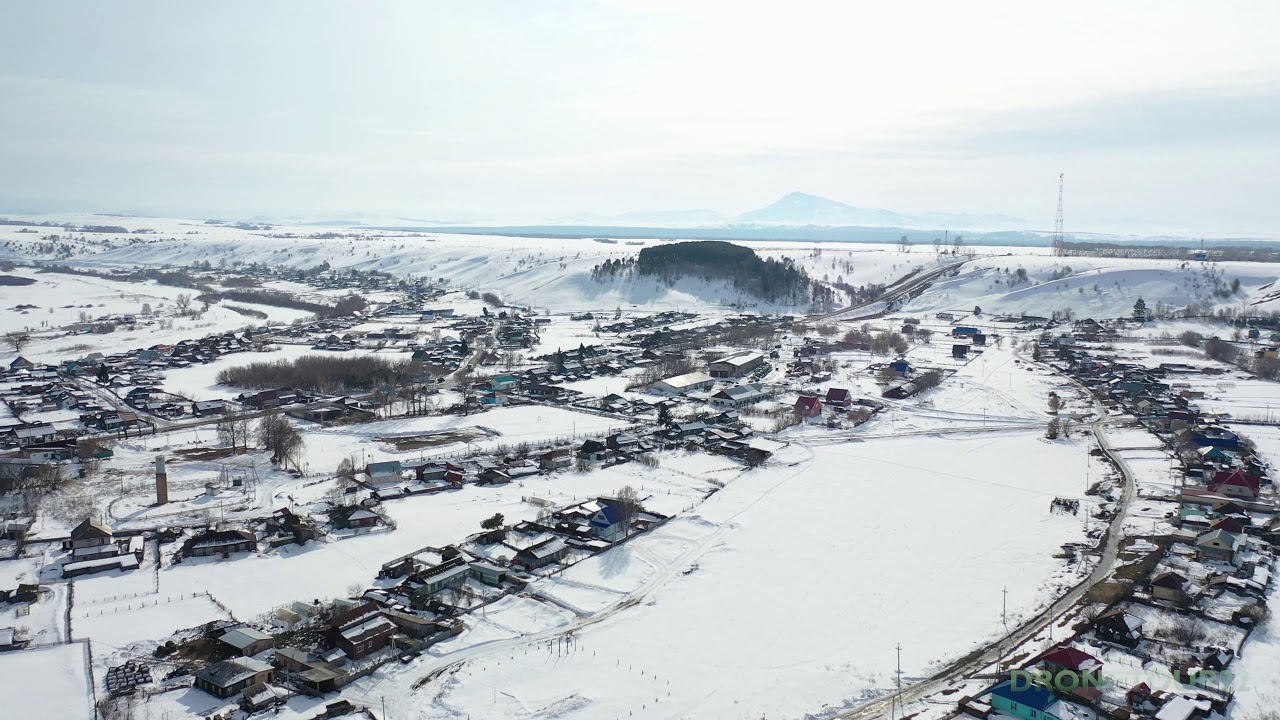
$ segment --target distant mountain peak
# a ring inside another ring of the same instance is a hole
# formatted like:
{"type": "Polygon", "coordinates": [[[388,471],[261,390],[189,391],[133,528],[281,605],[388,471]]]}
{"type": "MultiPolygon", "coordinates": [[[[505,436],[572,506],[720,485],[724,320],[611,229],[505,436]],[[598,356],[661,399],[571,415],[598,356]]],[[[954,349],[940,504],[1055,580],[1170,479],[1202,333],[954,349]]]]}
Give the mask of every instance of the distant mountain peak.
{"type": "Polygon", "coordinates": [[[739,222],[779,225],[864,226],[877,227],[983,229],[993,230],[1022,228],[1026,224],[1016,218],[1000,215],[978,215],[939,213],[922,213],[906,214],[879,208],[862,208],[804,192],[792,191],[768,206],[742,214],[735,219],[739,222]]]}

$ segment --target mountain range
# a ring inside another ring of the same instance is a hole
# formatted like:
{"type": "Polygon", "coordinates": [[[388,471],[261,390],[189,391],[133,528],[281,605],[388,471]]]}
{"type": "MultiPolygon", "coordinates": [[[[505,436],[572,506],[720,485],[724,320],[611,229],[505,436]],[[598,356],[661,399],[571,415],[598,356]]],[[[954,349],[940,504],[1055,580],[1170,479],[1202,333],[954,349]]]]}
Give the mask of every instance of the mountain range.
{"type": "Polygon", "coordinates": [[[556,219],[555,224],[584,224],[607,225],[615,223],[626,225],[645,224],[728,227],[739,226],[849,226],[933,229],[946,228],[989,231],[1026,229],[1029,225],[1023,220],[1005,215],[936,213],[903,213],[885,209],[859,207],[814,195],[800,192],[792,192],[768,206],[734,216],[707,209],[653,211],[635,211],[613,216],[586,214],[556,219]]]}

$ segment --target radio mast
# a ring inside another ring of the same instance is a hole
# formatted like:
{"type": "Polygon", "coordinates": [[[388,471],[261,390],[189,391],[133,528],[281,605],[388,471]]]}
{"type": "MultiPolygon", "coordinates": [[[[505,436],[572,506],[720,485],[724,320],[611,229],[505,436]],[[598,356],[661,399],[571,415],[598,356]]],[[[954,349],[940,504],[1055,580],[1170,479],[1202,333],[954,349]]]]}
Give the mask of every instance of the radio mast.
{"type": "Polygon", "coordinates": [[[1064,173],[1060,173],[1059,178],[1059,187],[1057,211],[1052,241],[1052,245],[1055,255],[1060,256],[1065,253],[1065,245],[1063,225],[1064,224],[1063,201],[1063,195],[1064,173]]]}

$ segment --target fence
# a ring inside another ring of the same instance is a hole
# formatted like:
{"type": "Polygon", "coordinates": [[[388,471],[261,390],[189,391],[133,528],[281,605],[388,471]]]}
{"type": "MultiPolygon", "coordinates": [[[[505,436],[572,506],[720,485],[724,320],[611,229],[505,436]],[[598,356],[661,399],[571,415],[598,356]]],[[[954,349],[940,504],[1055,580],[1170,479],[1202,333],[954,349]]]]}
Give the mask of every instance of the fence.
{"type": "MultiPolygon", "coordinates": [[[[234,616],[228,608],[207,591],[167,596],[162,599],[158,597],[150,602],[144,600],[137,603],[130,603],[126,605],[100,609],[97,613],[87,612],[78,615],[79,618],[96,617],[140,610],[147,607],[154,607],[165,604],[201,597],[205,597],[227,615],[229,619],[235,620],[234,616]]],[[[122,596],[124,600],[130,597],[150,596],[150,593],[139,593],[132,596],[122,596]]],[[[91,604],[103,604],[109,601],[104,599],[91,604]]]]}

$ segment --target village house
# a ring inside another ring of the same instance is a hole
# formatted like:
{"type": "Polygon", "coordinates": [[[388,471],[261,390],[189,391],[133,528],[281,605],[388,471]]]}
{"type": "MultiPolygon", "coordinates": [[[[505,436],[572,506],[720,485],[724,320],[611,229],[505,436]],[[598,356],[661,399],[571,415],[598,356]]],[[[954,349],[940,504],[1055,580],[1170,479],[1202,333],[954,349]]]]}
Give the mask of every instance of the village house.
{"type": "Polygon", "coordinates": [[[414,607],[424,607],[430,597],[447,588],[459,589],[471,575],[471,568],[459,557],[455,557],[434,567],[423,570],[414,576],[414,580],[420,584],[412,593],[412,603],[414,607]]]}
{"type": "Polygon", "coordinates": [[[194,674],[194,683],[195,687],[215,697],[224,699],[232,696],[257,683],[270,681],[273,671],[272,665],[247,657],[238,657],[230,660],[214,663],[199,670],[194,674]]]}
{"type": "Polygon", "coordinates": [[[402,479],[403,469],[400,461],[396,460],[366,464],[365,473],[368,477],[371,484],[399,483],[402,479]]]}
{"type": "Polygon", "coordinates": [[[341,650],[349,658],[358,659],[376,652],[389,645],[396,630],[396,626],[382,615],[378,605],[370,601],[338,615],[331,620],[328,636],[335,647],[341,650]]]}
{"type": "Polygon", "coordinates": [[[833,408],[843,410],[847,409],[853,401],[853,397],[850,391],[845,388],[829,388],[824,399],[826,405],[833,408]]]}
{"type": "Polygon", "coordinates": [[[69,534],[68,549],[77,550],[111,545],[113,538],[112,530],[102,522],[93,518],[87,518],[74,528],[69,534]]]}
{"type": "Polygon", "coordinates": [[[1007,680],[992,688],[988,693],[991,707],[1004,714],[1024,720],[1066,720],[1072,716],[1065,716],[1062,709],[1063,703],[1049,690],[1033,683],[1021,683],[1015,684],[1011,681],[1007,680]]]}
{"type": "Polygon", "coordinates": [[[823,406],[821,400],[815,396],[801,395],[797,400],[793,408],[796,414],[803,418],[811,418],[821,416],[823,411],[823,406]]]}
{"type": "MultiPolygon", "coordinates": [[[[1252,501],[1257,499],[1261,488],[1261,478],[1239,469],[1234,469],[1229,471],[1215,472],[1209,486],[1209,490],[1214,493],[1236,498],[1252,501]]],[[[1219,450],[1215,446],[1213,450],[1219,450]]]]}
{"type": "Polygon", "coordinates": [[[534,570],[559,561],[567,555],[569,549],[559,537],[552,537],[523,549],[516,553],[512,561],[512,565],[518,565],[527,570],[534,570]]]}
{"type": "Polygon", "coordinates": [[[1198,537],[1195,542],[1198,557],[1218,560],[1229,563],[1234,563],[1245,544],[1244,538],[1221,529],[1216,529],[1198,537]]]}
{"type": "Polygon", "coordinates": [[[571,450],[560,448],[543,453],[537,456],[539,468],[543,471],[548,472],[567,468],[572,466],[573,462],[571,450]]]}
{"type": "Polygon", "coordinates": [[[1097,658],[1076,648],[1068,646],[1060,646],[1041,655],[1036,664],[1056,678],[1066,676],[1074,680],[1079,692],[1088,694],[1097,691],[1089,685],[1100,682],[1103,663],[1097,658]]]}
{"type": "Polygon", "coordinates": [[[598,502],[600,506],[589,522],[592,534],[599,539],[609,542],[615,542],[626,537],[627,531],[624,508],[620,502],[611,498],[600,498],[598,502]]]}
{"type": "Polygon", "coordinates": [[[608,448],[604,442],[593,439],[589,439],[584,441],[577,451],[577,457],[593,462],[605,462],[613,457],[613,451],[608,448]]]}
{"type": "Polygon", "coordinates": [[[229,630],[219,637],[219,641],[230,648],[237,654],[245,657],[252,656],[274,647],[275,641],[273,636],[250,626],[241,626],[229,630]]]}
{"type": "Polygon", "coordinates": [[[198,532],[184,543],[182,550],[182,556],[189,557],[221,556],[227,559],[232,553],[257,551],[257,537],[254,532],[243,530],[208,530],[198,532]]]}
{"type": "Polygon", "coordinates": [[[1184,576],[1174,571],[1166,571],[1158,574],[1151,580],[1152,598],[1178,604],[1186,603],[1192,590],[1192,583],[1184,576]]]}
{"type": "Polygon", "coordinates": [[[219,415],[227,413],[227,401],[223,400],[198,400],[191,403],[191,411],[199,418],[206,418],[211,415],[219,415]]]}
{"type": "Polygon", "coordinates": [[[1115,643],[1132,648],[1143,638],[1142,633],[1143,621],[1138,617],[1119,609],[1113,609],[1094,619],[1093,626],[1096,637],[1100,640],[1115,643]]]}
{"type": "Polygon", "coordinates": [[[328,512],[329,521],[336,529],[351,529],[356,530],[376,527],[382,519],[379,515],[360,505],[352,506],[338,506],[331,508],[328,512]]]}
{"type": "Polygon", "coordinates": [[[894,377],[901,378],[906,377],[913,372],[913,367],[908,361],[902,360],[897,360],[888,364],[887,369],[888,373],[894,377]]]}

